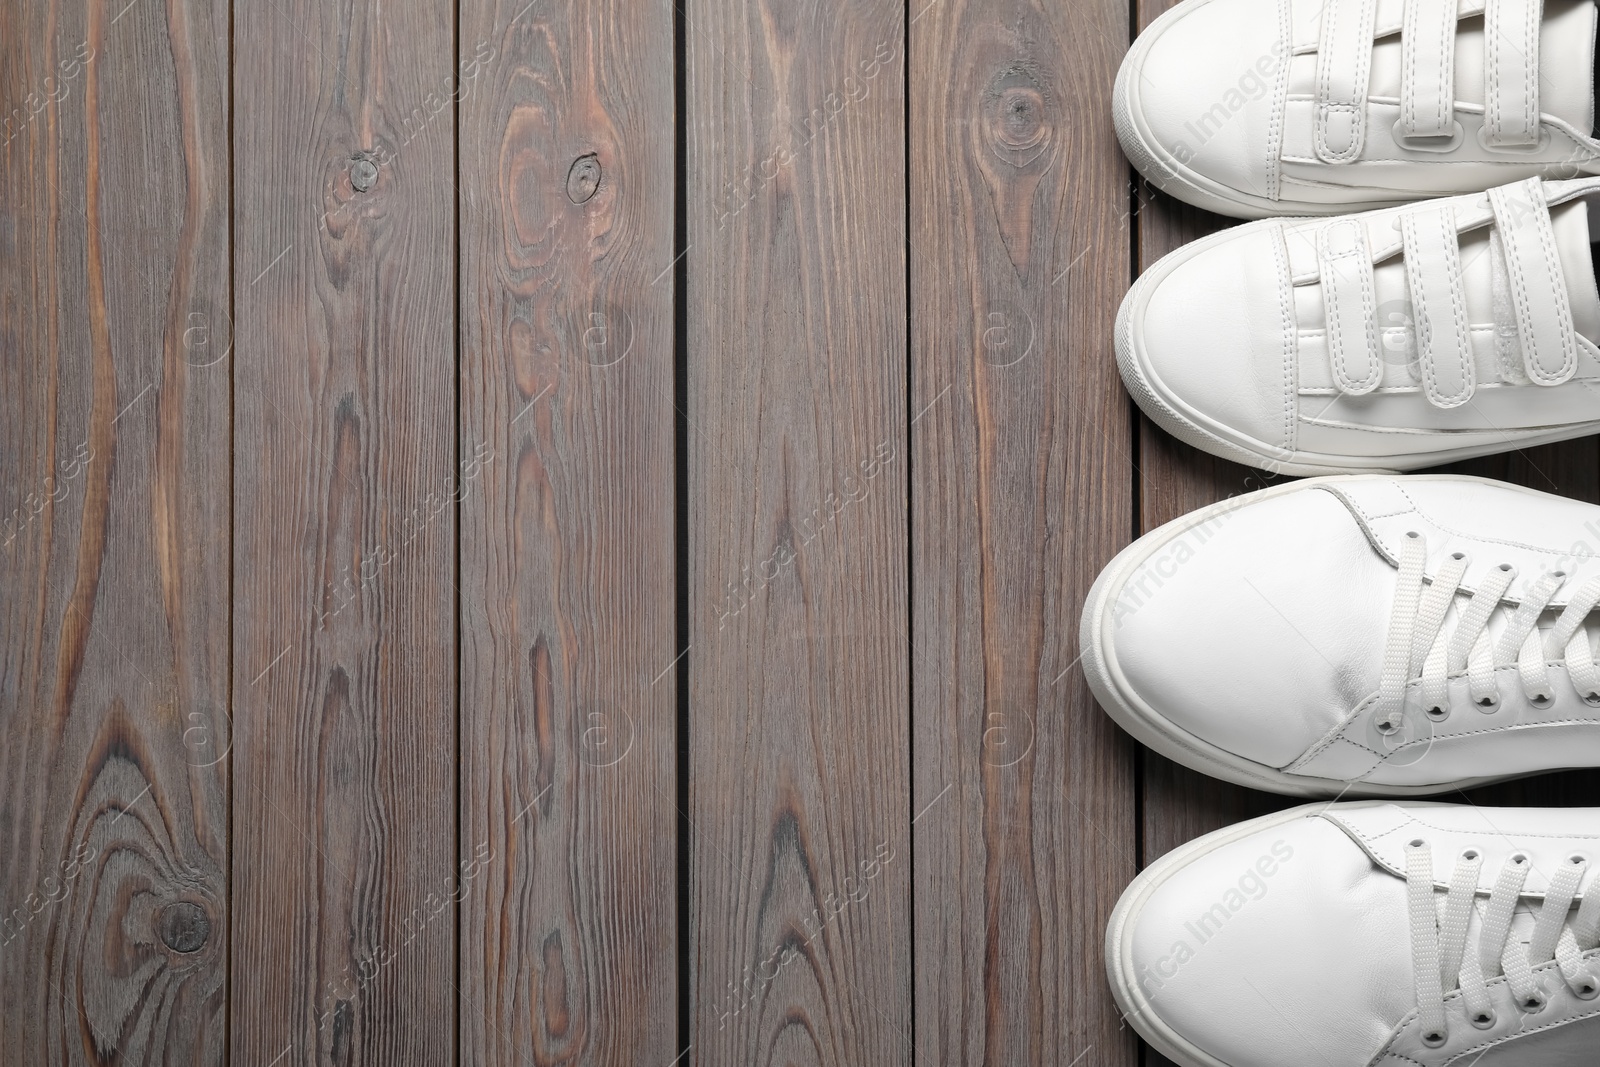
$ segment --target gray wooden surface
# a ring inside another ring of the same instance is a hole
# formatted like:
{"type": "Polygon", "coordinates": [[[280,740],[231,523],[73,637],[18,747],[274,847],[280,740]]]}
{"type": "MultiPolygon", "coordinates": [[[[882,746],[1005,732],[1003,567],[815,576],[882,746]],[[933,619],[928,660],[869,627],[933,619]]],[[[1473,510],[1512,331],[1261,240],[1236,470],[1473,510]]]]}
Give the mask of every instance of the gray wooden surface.
{"type": "MultiPolygon", "coordinates": [[[[1102,976],[1101,935],[1110,906],[1141,865],[1195,835],[1288,802],[1214,782],[1139,750],[1096,709],[1075,662],[1079,601],[1101,565],[1142,529],[1272,479],[1179,446],[1136,415],[1114,371],[1110,325],[1130,279],[1165,251],[1224,224],[1134,183],[1112,135],[1109,88],[1128,39],[1166,0],[863,0],[850,4],[658,0],[113,0],[0,0],[0,856],[0,1056],[7,1064],[1088,1065],[1157,1064],[1119,1020],[1102,976]]],[[[1470,464],[1476,472],[1600,501],[1600,446],[1592,439],[1470,464]]],[[[1506,804],[1590,802],[1600,775],[1572,772],[1475,793],[1506,804]]]]}

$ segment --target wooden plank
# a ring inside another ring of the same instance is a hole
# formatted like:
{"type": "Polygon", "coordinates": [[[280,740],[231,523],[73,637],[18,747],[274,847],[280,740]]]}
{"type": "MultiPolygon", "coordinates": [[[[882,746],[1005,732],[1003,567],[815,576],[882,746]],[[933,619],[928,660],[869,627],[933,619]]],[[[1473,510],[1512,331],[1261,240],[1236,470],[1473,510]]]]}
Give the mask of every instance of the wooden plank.
{"type": "Polygon", "coordinates": [[[1092,580],[1133,529],[1130,406],[1115,369],[1112,344],[1114,313],[1130,279],[1126,172],[1111,129],[1110,88],[1127,40],[1127,8],[1113,0],[1068,5],[1017,0],[945,0],[923,6],[911,27],[912,408],[923,413],[913,428],[914,746],[916,900],[916,1044],[923,1061],[943,1064],[1136,1063],[1136,1044],[1119,1019],[1104,978],[1101,947],[1109,911],[1137,870],[1133,746],[1095,706],[1076,662],[1078,615],[1092,580]]]}
{"type": "Polygon", "coordinates": [[[113,16],[104,6],[6,1],[0,4],[0,106],[7,108],[0,145],[0,717],[0,1043],[6,1063],[220,1063],[224,1052],[228,854],[227,783],[229,479],[227,4],[198,0],[138,5],[113,16]]]}
{"type": "Polygon", "coordinates": [[[236,7],[235,173],[237,370],[236,405],[234,913],[230,1044],[235,1063],[446,1064],[454,1059],[455,896],[482,868],[456,864],[455,500],[470,487],[471,457],[456,457],[454,86],[453,4],[440,0],[334,5],[308,0],[270,0],[236,7]]]}
{"type": "Polygon", "coordinates": [[[691,1057],[705,1065],[910,1063],[910,998],[908,721],[905,461],[906,399],[903,10],[894,0],[819,7],[718,0],[690,7],[685,29],[689,526],[689,675],[691,1057]]]}
{"type": "Polygon", "coordinates": [[[461,905],[461,1061],[474,1064],[667,1064],[677,1058],[676,735],[675,506],[673,381],[674,99],[672,8],[649,0],[568,0],[534,6],[506,0],[463,10],[461,32],[462,456],[483,456],[481,473],[462,501],[462,856],[491,855],[490,875],[473,881],[461,905]]]}

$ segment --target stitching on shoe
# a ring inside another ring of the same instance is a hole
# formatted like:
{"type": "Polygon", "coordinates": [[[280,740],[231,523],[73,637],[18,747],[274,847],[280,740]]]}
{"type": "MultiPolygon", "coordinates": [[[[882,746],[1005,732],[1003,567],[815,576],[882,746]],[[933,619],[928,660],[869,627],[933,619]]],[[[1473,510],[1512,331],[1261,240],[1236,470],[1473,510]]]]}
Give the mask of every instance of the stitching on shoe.
{"type": "MultiPolygon", "coordinates": [[[[1522,1027],[1494,1039],[1481,1042],[1451,1055],[1446,1064],[1452,1064],[1475,1052],[1525,1036],[1590,1018],[1600,1013],[1600,1004],[1588,1010],[1531,1028],[1522,1027]]],[[[1372,1062],[1379,1065],[1386,1058],[1402,1061],[1422,1067],[1434,1067],[1407,1054],[1395,1050],[1393,1046],[1399,1042],[1411,1025],[1420,1015],[1414,1008],[1400,1021],[1394,1034],[1372,1062]]],[[[1506,975],[1499,975],[1485,981],[1485,988],[1490,989],[1508,984],[1506,975]]],[[[1533,968],[1532,973],[1536,975],[1558,966],[1559,961],[1551,961],[1533,968]]],[[[1446,1005],[1464,996],[1459,989],[1444,996],[1446,1005]]],[[[1586,962],[1600,954],[1600,950],[1591,950],[1580,957],[1586,962]]]]}
{"type": "Polygon", "coordinates": [[[1279,159],[1281,155],[1289,73],[1293,51],[1291,15],[1291,0],[1278,0],[1280,40],[1285,53],[1278,65],[1274,86],[1274,104],[1269,113],[1266,168],[1267,198],[1276,201],[1280,199],[1281,165],[1279,159]]]}
{"type": "Polygon", "coordinates": [[[1446,525],[1436,520],[1412,498],[1403,485],[1396,484],[1397,489],[1412,505],[1414,511],[1443,533],[1482,544],[1496,544],[1563,558],[1572,554],[1569,549],[1551,549],[1521,542],[1470,534],[1446,525]]]}
{"type": "MultiPolygon", "coordinates": [[[[1378,699],[1379,694],[1373,693],[1359,701],[1336,725],[1291,762],[1276,769],[1286,772],[1313,761],[1326,750],[1341,742],[1373,755],[1381,763],[1407,748],[1421,744],[1480,736],[1524,727],[1533,728],[1552,726],[1600,726],[1600,716],[1543,720],[1535,722],[1517,722],[1440,735],[1404,742],[1393,749],[1381,751],[1348,736],[1349,732],[1378,699]]],[[[1422,679],[1413,679],[1406,682],[1407,694],[1423,686],[1422,679]]],[[[1470,672],[1465,669],[1447,675],[1447,682],[1468,677],[1470,672]]],[[[1515,663],[1495,667],[1496,674],[1520,670],[1515,663]]],[[[1548,661],[1545,666],[1565,669],[1560,663],[1548,661]]]]}
{"type": "MultiPolygon", "coordinates": [[[[1518,313],[1518,327],[1521,334],[1531,303],[1527,283],[1519,257],[1509,254],[1504,257],[1513,291],[1513,297],[1518,313]]],[[[1522,338],[1524,349],[1535,353],[1533,363],[1538,366],[1539,377],[1547,381],[1553,381],[1571,373],[1576,363],[1576,345],[1571,336],[1561,338],[1562,364],[1553,374],[1548,373],[1537,357],[1539,348],[1531,335],[1522,338]]],[[[1539,247],[1552,278],[1564,281],[1564,275],[1554,248],[1553,234],[1547,235],[1542,227],[1535,227],[1539,247]]],[[[1522,189],[1548,211],[1548,203],[1542,185],[1523,185],[1522,189]]],[[[1565,303],[1565,290],[1558,285],[1555,295],[1558,305],[1565,303]]],[[[1496,190],[1498,197],[1502,199],[1510,194],[1496,190]]],[[[1495,206],[1496,197],[1491,197],[1491,208],[1495,206]]]]}
{"type": "Polygon", "coordinates": [[[1283,328],[1283,377],[1284,447],[1286,451],[1293,451],[1296,445],[1296,433],[1297,427],[1295,406],[1298,393],[1298,369],[1296,325],[1293,310],[1293,288],[1284,227],[1281,221],[1276,228],[1272,245],[1277,268],[1281,315],[1283,328]]]}
{"type": "MultiPolygon", "coordinates": [[[[1441,206],[1438,214],[1441,236],[1445,242],[1447,265],[1446,289],[1448,293],[1454,323],[1458,337],[1469,338],[1464,304],[1465,300],[1461,272],[1459,246],[1459,233],[1455,227],[1453,206],[1447,202],[1441,206]]],[[[1444,400],[1464,402],[1473,395],[1475,383],[1474,355],[1469,346],[1458,353],[1462,382],[1461,392],[1444,400]]]]}
{"type": "MultiPolygon", "coordinates": [[[[1412,809],[1400,809],[1407,814],[1409,821],[1384,832],[1381,836],[1388,836],[1413,824],[1442,833],[1471,833],[1434,824],[1418,816],[1412,809]]],[[[1593,840],[1600,839],[1600,834],[1568,833],[1561,834],[1533,832],[1518,832],[1513,836],[1523,838],[1541,838],[1551,840],[1593,840]]],[[[1512,836],[1503,834],[1494,829],[1493,836],[1512,836]]],[[[1376,840],[1356,831],[1365,840],[1376,840]]]]}

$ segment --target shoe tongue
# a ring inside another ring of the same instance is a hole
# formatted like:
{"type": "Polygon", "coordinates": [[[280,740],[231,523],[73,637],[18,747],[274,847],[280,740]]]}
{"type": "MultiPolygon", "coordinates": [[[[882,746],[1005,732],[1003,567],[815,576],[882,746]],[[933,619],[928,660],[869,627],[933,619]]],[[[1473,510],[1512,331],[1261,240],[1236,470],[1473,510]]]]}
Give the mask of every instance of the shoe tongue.
{"type": "Polygon", "coordinates": [[[1600,344],[1600,294],[1597,290],[1587,201],[1579,199],[1551,208],[1551,217],[1558,253],[1567,287],[1574,325],[1578,333],[1592,342],[1600,344]]]}

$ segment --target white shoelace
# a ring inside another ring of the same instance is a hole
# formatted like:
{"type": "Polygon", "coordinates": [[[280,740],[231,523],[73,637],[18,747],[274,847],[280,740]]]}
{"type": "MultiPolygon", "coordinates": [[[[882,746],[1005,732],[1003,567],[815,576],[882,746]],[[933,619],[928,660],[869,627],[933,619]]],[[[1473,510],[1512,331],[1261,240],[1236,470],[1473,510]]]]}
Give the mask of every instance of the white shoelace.
{"type": "Polygon", "coordinates": [[[1455,553],[1441,565],[1432,582],[1425,582],[1426,539],[1412,531],[1404,539],[1380,685],[1377,725],[1380,731],[1391,734],[1402,726],[1409,683],[1420,677],[1422,704],[1429,718],[1439,722],[1449,714],[1448,679],[1466,669],[1472,702],[1486,713],[1499,705],[1498,668],[1515,663],[1524,697],[1536,708],[1548,707],[1554,698],[1547,668],[1550,662],[1564,662],[1572,686],[1587,703],[1600,708],[1600,677],[1585,620],[1600,602],[1600,575],[1576,590],[1551,630],[1541,633],[1537,622],[1567,578],[1563,571],[1547,572],[1525,589],[1498,642],[1490,642],[1487,626],[1517,572],[1509,563],[1488,571],[1460,612],[1452,635],[1443,634],[1447,612],[1457,595],[1469,561],[1463,553],[1455,553]]]}
{"type": "Polygon", "coordinates": [[[1468,849],[1457,860],[1441,918],[1436,902],[1432,851],[1424,839],[1410,841],[1406,851],[1406,875],[1417,1001],[1424,1045],[1437,1048],[1447,1041],[1446,996],[1460,989],[1468,1020],[1481,1030],[1493,1027],[1497,1021],[1487,982],[1504,974],[1519,1007],[1536,1014],[1547,1002],[1533,975],[1534,969],[1555,961],[1570,990],[1583,1001],[1600,996],[1600,974],[1584,963],[1584,954],[1600,946],[1600,878],[1595,879],[1584,894],[1573,923],[1566,924],[1588,863],[1582,856],[1571,856],[1551,878],[1528,947],[1508,943],[1512,920],[1531,866],[1528,855],[1516,852],[1508,858],[1492,890],[1480,924],[1477,953],[1468,955],[1466,942],[1483,859],[1478,850],[1468,849]]]}

